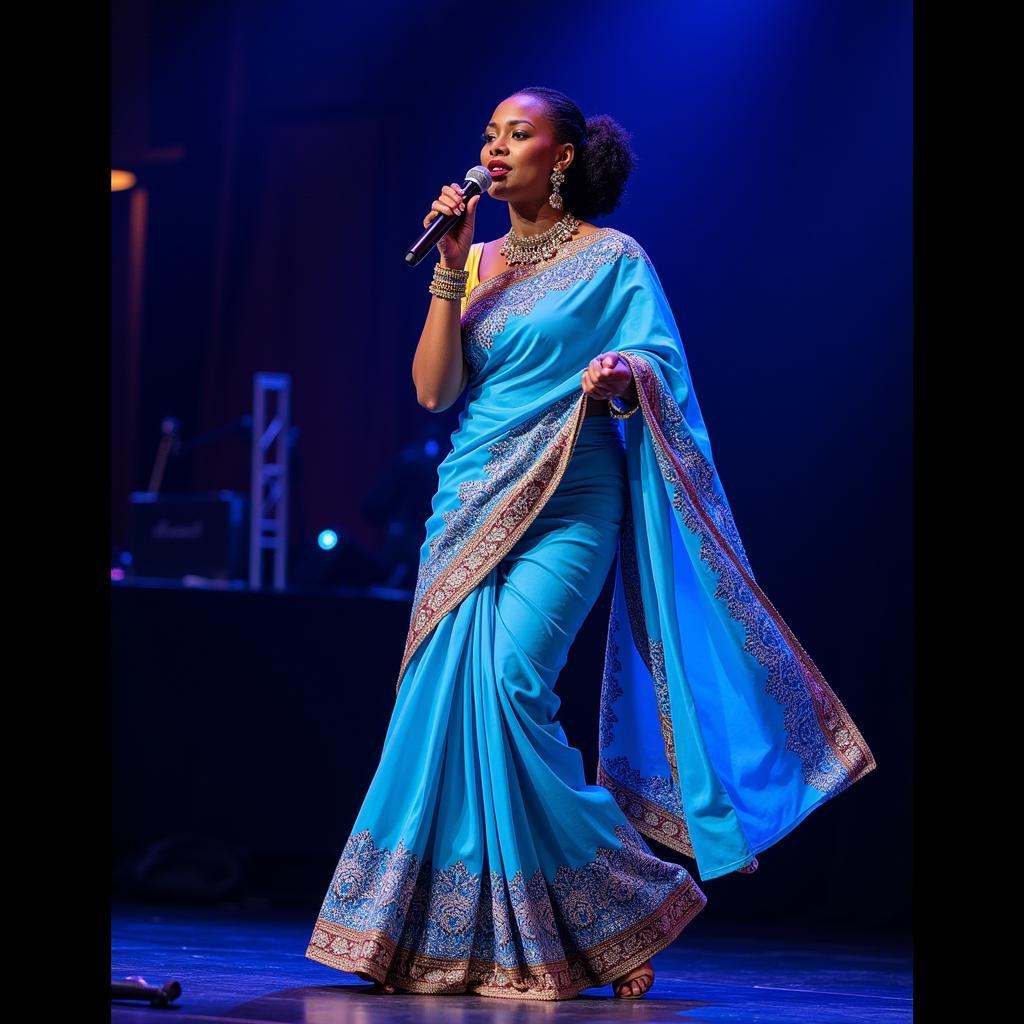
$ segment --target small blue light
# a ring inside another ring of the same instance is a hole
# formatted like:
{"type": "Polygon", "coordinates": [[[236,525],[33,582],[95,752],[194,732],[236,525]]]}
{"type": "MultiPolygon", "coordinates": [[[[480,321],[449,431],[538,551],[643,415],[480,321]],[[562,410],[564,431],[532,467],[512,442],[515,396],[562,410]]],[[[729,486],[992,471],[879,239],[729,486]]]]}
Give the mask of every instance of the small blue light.
{"type": "Polygon", "coordinates": [[[320,532],[318,536],[318,544],[321,549],[326,550],[330,550],[336,546],[338,539],[337,534],[332,529],[327,529],[320,532]]]}
{"type": "Polygon", "coordinates": [[[439,451],[439,445],[437,441],[433,439],[429,439],[424,446],[424,452],[429,457],[435,457],[439,451]]]}

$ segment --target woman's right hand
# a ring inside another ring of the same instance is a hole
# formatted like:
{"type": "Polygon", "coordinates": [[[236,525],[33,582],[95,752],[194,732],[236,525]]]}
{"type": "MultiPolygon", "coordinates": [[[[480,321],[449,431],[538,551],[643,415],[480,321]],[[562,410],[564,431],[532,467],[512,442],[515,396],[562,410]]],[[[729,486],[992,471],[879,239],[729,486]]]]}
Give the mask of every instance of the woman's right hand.
{"type": "Polygon", "coordinates": [[[476,208],[483,194],[473,196],[466,204],[463,198],[463,191],[456,181],[442,187],[441,194],[432,204],[431,211],[424,220],[423,225],[426,228],[441,214],[458,216],[456,222],[437,243],[437,247],[443,257],[445,265],[460,269],[465,267],[473,240],[476,208]]]}

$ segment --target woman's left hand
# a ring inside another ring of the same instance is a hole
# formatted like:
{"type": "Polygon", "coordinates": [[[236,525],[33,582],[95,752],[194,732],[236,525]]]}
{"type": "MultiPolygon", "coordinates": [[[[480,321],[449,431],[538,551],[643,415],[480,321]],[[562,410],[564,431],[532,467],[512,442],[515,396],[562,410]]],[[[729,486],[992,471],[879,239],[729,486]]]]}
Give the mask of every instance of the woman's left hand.
{"type": "Polygon", "coordinates": [[[634,395],[632,373],[628,363],[615,351],[600,354],[592,360],[582,374],[582,389],[589,396],[597,400],[606,400],[610,398],[623,396],[627,391],[634,395]]]}

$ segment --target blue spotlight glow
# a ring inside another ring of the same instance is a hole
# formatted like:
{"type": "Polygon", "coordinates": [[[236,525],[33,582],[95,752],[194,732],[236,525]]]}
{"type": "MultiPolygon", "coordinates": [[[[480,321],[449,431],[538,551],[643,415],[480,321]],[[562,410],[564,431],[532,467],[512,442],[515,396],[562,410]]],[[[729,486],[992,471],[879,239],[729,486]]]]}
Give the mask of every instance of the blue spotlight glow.
{"type": "Polygon", "coordinates": [[[318,536],[318,544],[321,549],[326,550],[330,550],[336,546],[338,539],[336,532],[330,529],[327,529],[320,532],[318,536]]]}

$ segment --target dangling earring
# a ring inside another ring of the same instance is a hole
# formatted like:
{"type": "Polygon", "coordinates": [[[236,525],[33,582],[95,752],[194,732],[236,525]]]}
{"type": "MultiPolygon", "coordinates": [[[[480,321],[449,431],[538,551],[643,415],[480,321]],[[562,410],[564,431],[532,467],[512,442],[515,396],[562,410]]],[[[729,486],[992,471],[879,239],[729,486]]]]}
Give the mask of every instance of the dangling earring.
{"type": "Polygon", "coordinates": [[[560,211],[563,207],[563,199],[559,192],[559,186],[565,179],[565,174],[556,167],[552,172],[550,179],[553,184],[553,191],[548,200],[550,207],[560,211]]]}

